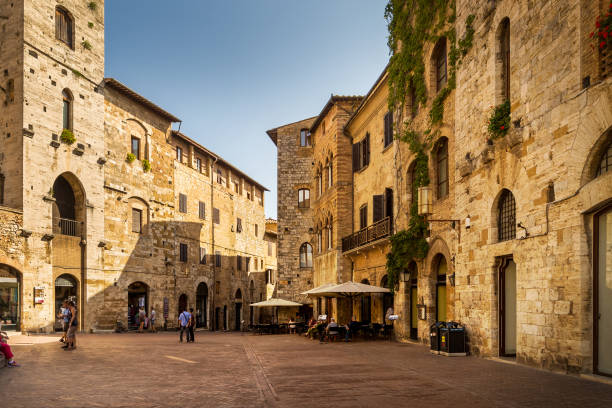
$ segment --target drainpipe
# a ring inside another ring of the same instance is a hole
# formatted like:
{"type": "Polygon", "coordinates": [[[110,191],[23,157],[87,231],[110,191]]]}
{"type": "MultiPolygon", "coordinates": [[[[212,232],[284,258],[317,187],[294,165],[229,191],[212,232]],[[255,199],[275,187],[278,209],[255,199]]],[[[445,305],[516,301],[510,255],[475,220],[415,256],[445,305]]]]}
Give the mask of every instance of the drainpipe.
{"type": "Polygon", "coordinates": [[[211,195],[210,201],[211,205],[210,210],[210,221],[211,241],[213,260],[212,264],[213,276],[213,290],[211,295],[212,299],[210,303],[212,307],[209,312],[212,318],[208,319],[209,323],[209,331],[214,331],[217,317],[216,310],[216,301],[215,296],[217,288],[216,287],[216,264],[215,243],[214,220],[214,172],[215,166],[218,160],[218,157],[215,157],[210,169],[211,175],[210,179],[211,195]]]}

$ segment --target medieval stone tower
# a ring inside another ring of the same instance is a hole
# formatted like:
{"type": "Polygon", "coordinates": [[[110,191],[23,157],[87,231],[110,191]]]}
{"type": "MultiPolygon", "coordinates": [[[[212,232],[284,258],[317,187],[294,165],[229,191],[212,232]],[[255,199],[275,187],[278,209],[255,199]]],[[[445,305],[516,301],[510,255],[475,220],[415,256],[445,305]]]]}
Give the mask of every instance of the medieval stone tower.
{"type": "MultiPolygon", "coordinates": [[[[22,304],[20,320],[23,331],[35,326],[42,330],[50,330],[54,321],[53,285],[64,288],[66,295],[76,296],[81,316],[88,316],[84,311],[88,294],[86,282],[101,274],[102,251],[98,244],[103,241],[104,97],[101,86],[104,75],[104,1],[66,0],[51,1],[14,0],[0,2],[0,139],[0,180],[3,185],[3,205],[22,212],[23,222],[19,233],[23,240],[17,277],[22,304]]],[[[81,329],[88,328],[87,319],[81,320],[81,329]]],[[[0,259],[1,263],[12,265],[8,261],[0,259]]]]}

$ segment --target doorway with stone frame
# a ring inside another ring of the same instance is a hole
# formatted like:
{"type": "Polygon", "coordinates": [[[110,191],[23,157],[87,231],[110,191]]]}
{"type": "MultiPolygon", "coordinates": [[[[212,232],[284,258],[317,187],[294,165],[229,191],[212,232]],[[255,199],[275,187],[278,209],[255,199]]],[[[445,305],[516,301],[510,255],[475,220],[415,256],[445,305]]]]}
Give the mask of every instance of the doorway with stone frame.
{"type": "Polygon", "coordinates": [[[509,255],[498,258],[498,311],[499,337],[498,341],[499,345],[499,357],[516,357],[517,345],[517,268],[512,255],[509,255]]]}

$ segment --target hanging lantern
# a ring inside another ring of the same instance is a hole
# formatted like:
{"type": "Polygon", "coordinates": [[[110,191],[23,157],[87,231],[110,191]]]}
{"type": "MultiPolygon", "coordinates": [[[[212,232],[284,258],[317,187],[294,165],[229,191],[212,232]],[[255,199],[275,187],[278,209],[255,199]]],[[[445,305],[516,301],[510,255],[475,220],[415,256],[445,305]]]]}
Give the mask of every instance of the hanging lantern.
{"type": "Polygon", "coordinates": [[[423,187],[418,187],[418,214],[422,216],[426,216],[432,214],[433,210],[432,195],[432,188],[428,186],[423,187]]]}

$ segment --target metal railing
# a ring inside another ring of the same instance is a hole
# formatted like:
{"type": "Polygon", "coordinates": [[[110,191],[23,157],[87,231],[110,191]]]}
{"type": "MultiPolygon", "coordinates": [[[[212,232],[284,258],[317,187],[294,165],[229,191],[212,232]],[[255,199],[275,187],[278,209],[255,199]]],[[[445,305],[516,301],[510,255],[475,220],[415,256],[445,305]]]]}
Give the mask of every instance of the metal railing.
{"type": "Polygon", "coordinates": [[[389,236],[392,231],[392,226],[391,217],[387,217],[342,239],[342,251],[345,252],[368,244],[382,238],[389,236]]]}
{"type": "Polygon", "coordinates": [[[54,224],[53,233],[71,236],[80,236],[81,230],[80,225],[81,227],[81,222],[75,220],[63,218],[54,218],[54,224]]]}

